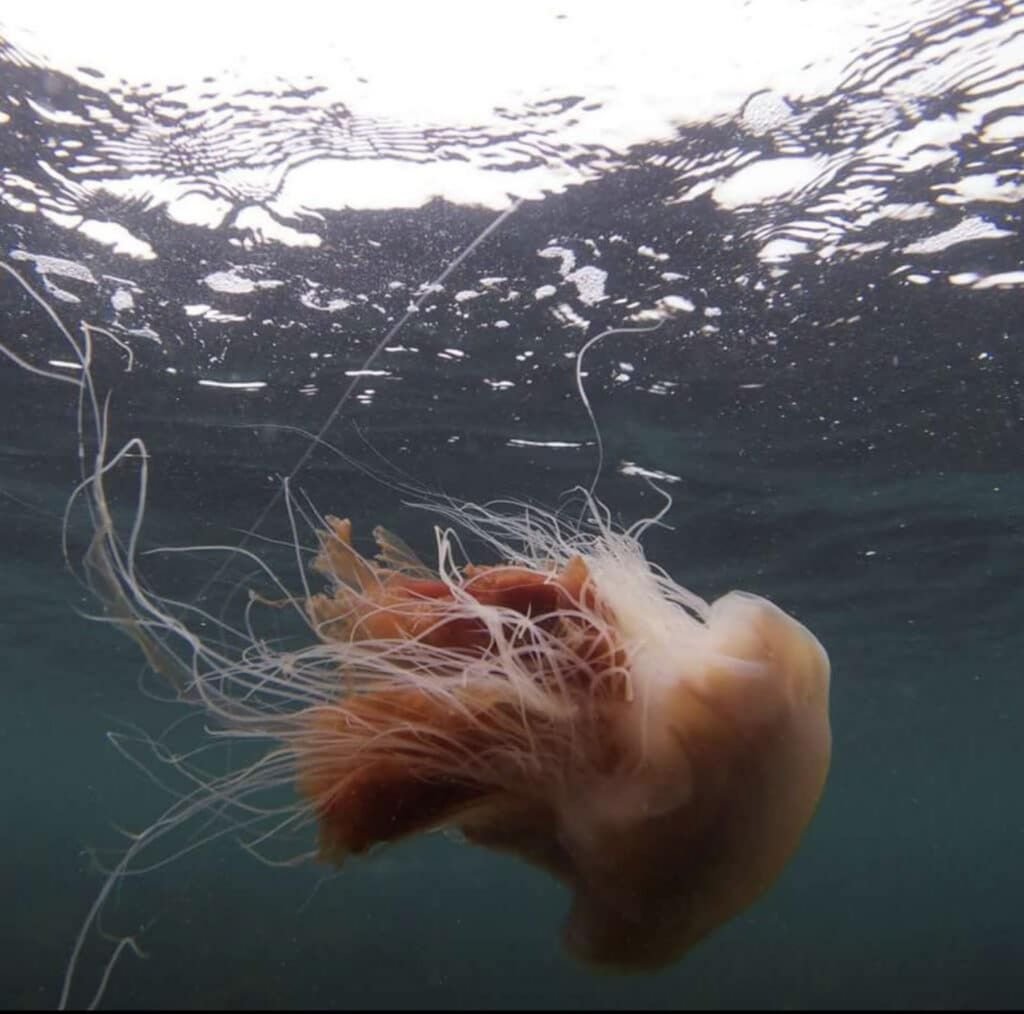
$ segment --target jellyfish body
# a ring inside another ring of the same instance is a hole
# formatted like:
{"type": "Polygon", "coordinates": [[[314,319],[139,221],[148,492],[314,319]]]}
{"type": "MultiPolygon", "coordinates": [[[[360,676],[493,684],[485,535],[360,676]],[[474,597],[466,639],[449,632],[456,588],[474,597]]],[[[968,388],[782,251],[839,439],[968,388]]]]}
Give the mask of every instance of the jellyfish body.
{"type": "Polygon", "coordinates": [[[319,820],[321,855],[334,862],[417,832],[444,826],[458,828],[470,842],[515,854],[557,876],[574,894],[564,938],[571,953],[591,963],[628,970],[669,963],[769,887],[794,851],[823,790],[830,757],[827,654],[809,631],[766,600],[734,591],[709,606],[648,564],[635,538],[609,531],[496,567],[454,566],[443,547],[437,572],[430,572],[392,536],[378,529],[379,556],[369,561],[352,548],[350,522],[329,518],[315,566],[331,581],[327,593],[309,596],[306,606],[314,628],[337,657],[337,698],[306,709],[293,734],[298,784],[319,820]]]}

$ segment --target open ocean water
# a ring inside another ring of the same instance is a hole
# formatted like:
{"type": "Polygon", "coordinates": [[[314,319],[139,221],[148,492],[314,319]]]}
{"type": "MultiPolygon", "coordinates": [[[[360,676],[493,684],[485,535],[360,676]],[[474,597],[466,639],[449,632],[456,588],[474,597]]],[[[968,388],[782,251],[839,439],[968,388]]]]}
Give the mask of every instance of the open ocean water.
{"type": "MultiPolygon", "coordinates": [[[[332,870],[266,864],[211,815],[183,827],[126,875],[83,948],[70,1005],[89,1004],[117,938],[134,933],[147,958],[121,955],[101,1001],[110,1008],[954,1008],[1022,1005],[1024,552],[1024,5],[1009,2],[543,5],[505,18],[467,6],[382,4],[375,12],[306,3],[285,26],[231,7],[175,6],[145,26],[114,2],[78,10],[53,3],[0,13],[0,253],[70,326],[97,324],[94,373],[110,404],[114,443],[142,436],[152,461],[141,548],[240,542],[286,478],[320,510],[351,517],[364,534],[379,521],[428,552],[432,520],[369,472],[396,475],[468,500],[512,497],[550,505],[595,475],[596,439],[575,383],[579,349],[607,327],[636,329],[595,343],[581,366],[605,452],[596,492],[623,525],[673,505],[644,546],[676,580],[709,600],[736,587],[773,599],[818,635],[832,658],[833,765],[823,800],[797,855],[768,894],[671,968],[647,975],[605,976],[575,965],[559,948],[567,892],[537,870],[433,833],[332,870]],[[498,223],[438,285],[437,280],[494,222],[498,223]]],[[[0,360],[0,806],[2,810],[0,1005],[53,1008],[76,935],[111,865],[187,786],[159,751],[193,751],[210,740],[202,718],[170,700],[129,640],[84,615],[100,612],[61,560],[61,514],[78,479],[74,389],[0,360]]],[[[0,341],[28,362],[71,375],[68,351],[48,315],[7,276],[0,278],[0,341]]],[[[175,597],[228,595],[247,579],[199,556],[141,556],[148,583],[175,597]]],[[[296,582],[287,518],[278,502],[249,545],[296,582]]],[[[76,561],[89,542],[83,516],[72,511],[69,541],[76,561]]],[[[127,519],[135,491],[127,480],[112,487],[127,519]]]]}

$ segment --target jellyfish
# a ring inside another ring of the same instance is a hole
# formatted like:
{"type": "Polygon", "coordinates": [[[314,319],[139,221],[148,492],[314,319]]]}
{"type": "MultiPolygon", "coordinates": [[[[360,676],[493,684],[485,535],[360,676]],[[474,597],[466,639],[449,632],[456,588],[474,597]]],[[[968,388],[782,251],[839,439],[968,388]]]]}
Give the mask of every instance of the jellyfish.
{"type": "MultiPolygon", "coordinates": [[[[763,597],[734,590],[709,604],[647,558],[642,536],[663,514],[622,529],[589,490],[581,490],[582,511],[548,511],[510,500],[479,504],[432,498],[434,548],[428,564],[394,533],[377,526],[374,552],[361,552],[350,519],[318,515],[311,559],[301,561],[299,588],[289,587],[252,549],[234,549],[278,589],[275,598],[253,595],[249,605],[287,609],[303,624],[303,645],[286,649],[240,625],[160,597],[138,575],[136,560],[150,460],[137,437],[118,450],[109,446],[108,412],[89,371],[96,328],[74,335],[50,313],[78,357],[83,477],[74,497],[85,497],[94,528],[83,571],[108,620],[132,637],[180,699],[200,707],[227,734],[268,743],[264,757],[205,788],[220,807],[267,787],[293,786],[296,814],[314,828],[319,859],[336,865],[416,834],[449,828],[474,846],[510,854],[556,877],[572,896],[563,939],[570,954],[593,966],[624,971],[654,969],[671,963],[766,892],[796,850],[822,795],[830,762],[829,658],[810,630],[763,597]],[[118,530],[106,489],[111,473],[136,468],[140,501],[128,530],[118,530]],[[472,561],[465,539],[487,557],[472,561]]],[[[199,806],[190,795],[136,842],[105,885],[75,945],[61,1000],[65,1002],[85,933],[131,859],[199,806]]],[[[284,500],[293,523],[300,512],[286,484],[284,500]]]]}

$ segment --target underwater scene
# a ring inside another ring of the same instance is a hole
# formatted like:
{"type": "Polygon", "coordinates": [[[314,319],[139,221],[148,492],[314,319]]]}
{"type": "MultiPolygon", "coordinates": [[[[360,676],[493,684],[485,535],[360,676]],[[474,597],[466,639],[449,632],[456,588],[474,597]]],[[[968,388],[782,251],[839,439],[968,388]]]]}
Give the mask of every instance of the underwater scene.
{"type": "Polygon", "coordinates": [[[1024,720],[1024,3],[995,0],[720,0],[712,4],[541,2],[506,11],[479,3],[292,4],[276,12],[188,1],[140,15],[128,2],[43,0],[0,11],[0,630],[3,834],[0,1005],[5,1009],[887,1009],[1021,1006],[1024,720]]]}

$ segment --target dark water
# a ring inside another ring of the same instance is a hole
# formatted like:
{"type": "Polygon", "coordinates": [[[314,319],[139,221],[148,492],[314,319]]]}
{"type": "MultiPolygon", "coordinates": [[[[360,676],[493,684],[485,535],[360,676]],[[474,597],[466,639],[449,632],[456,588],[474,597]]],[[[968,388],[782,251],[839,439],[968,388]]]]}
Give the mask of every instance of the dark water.
{"type": "MultiPolygon", "coordinates": [[[[575,386],[575,353],[603,328],[662,323],[656,332],[609,336],[587,353],[586,382],[605,447],[598,494],[625,523],[658,509],[649,475],[674,497],[669,529],[649,533],[648,554],[706,599],[737,586],[772,598],[814,630],[833,658],[834,763],[825,797],[798,856],[767,897],[668,971],[634,978],[603,977],[575,966],[558,949],[565,894],[537,872],[433,834],[331,872],[263,865],[217,822],[191,825],[125,880],[101,920],[112,936],[136,933],[148,959],[121,958],[103,1000],[106,1007],[938,1007],[1020,1006],[1023,819],[1021,793],[1024,340],[1019,4],[913,4],[873,27],[829,90],[811,94],[757,90],[726,114],[618,148],[586,133],[615,103],[574,94],[530,100],[479,123],[382,122],[307,82],[281,82],[269,93],[212,79],[202,96],[55,66],[11,37],[0,54],[0,236],[4,257],[72,324],[91,320],[133,351],[98,336],[95,369],[118,439],[144,436],[153,458],[144,548],[240,541],[287,477],[322,510],[350,515],[364,531],[381,521],[428,549],[430,520],[365,471],[399,469],[423,485],[471,499],[508,495],[546,503],[593,476],[597,448],[575,386]],[[357,169],[437,170],[438,196],[408,207],[294,197],[288,180],[323,164],[343,182],[357,169]],[[485,208],[456,197],[452,165],[511,195],[485,208]],[[428,286],[519,196],[526,198],[434,292],[428,286]],[[530,193],[531,170],[562,172],[561,183],[530,193]],[[367,357],[415,302],[419,307],[367,367],[367,357]]],[[[146,745],[147,736],[186,750],[209,740],[200,720],[166,700],[129,641],[79,615],[95,607],[61,565],[60,518],[76,479],[73,388],[28,373],[0,362],[0,510],[4,855],[0,993],[9,1008],[53,1006],[74,937],[126,837],[155,821],[184,787],[146,745]]],[[[50,320],[11,281],[0,280],[4,345],[37,365],[70,358],[50,320]]],[[[218,568],[203,559],[144,557],[147,579],[170,594],[195,595],[218,568]]],[[[88,1004],[112,945],[93,932],[71,1003],[88,1004]]],[[[289,552],[256,537],[251,546],[296,579],[289,552]]],[[[280,505],[261,523],[260,536],[289,536],[280,505]]],[[[86,530],[72,515],[72,552],[84,551],[86,530]]],[[[242,575],[219,575],[205,594],[214,597],[242,575]]],[[[114,486],[126,511],[132,488],[114,486]]]]}

